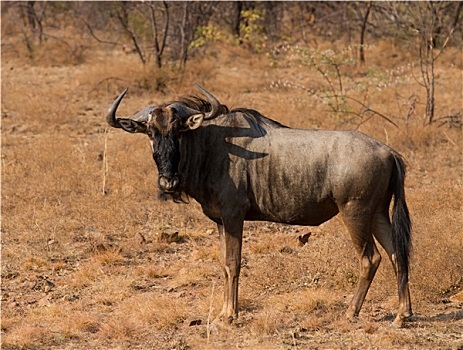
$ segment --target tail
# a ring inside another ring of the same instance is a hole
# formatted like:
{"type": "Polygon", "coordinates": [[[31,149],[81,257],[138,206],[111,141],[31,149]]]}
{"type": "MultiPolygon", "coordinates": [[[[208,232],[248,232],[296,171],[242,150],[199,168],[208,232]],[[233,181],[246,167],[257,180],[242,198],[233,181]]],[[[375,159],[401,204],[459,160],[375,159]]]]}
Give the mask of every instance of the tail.
{"type": "Polygon", "coordinates": [[[398,275],[399,281],[398,280],[399,288],[408,282],[409,268],[409,260],[412,247],[412,243],[411,236],[412,226],[408,209],[405,198],[404,181],[405,183],[405,165],[401,156],[397,154],[394,154],[395,165],[393,169],[391,180],[391,186],[394,198],[394,203],[392,213],[392,239],[396,257],[397,267],[400,272],[398,275]]]}

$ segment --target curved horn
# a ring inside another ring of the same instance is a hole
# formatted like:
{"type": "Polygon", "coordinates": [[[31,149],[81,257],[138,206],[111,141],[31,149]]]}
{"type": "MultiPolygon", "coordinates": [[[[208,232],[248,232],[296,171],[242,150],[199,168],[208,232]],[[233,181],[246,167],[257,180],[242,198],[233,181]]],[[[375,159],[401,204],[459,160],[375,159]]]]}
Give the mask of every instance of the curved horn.
{"type": "Polygon", "coordinates": [[[113,103],[109,109],[106,115],[106,120],[109,125],[115,128],[121,128],[121,127],[120,123],[116,117],[116,111],[121,101],[127,92],[129,88],[126,88],[113,103]]]}
{"type": "Polygon", "coordinates": [[[205,115],[204,120],[210,120],[215,118],[221,114],[221,105],[219,101],[211,94],[203,88],[199,85],[199,84],[195,83],[194,84],[207,98],[211,105],[211,111],[205,115]]]}

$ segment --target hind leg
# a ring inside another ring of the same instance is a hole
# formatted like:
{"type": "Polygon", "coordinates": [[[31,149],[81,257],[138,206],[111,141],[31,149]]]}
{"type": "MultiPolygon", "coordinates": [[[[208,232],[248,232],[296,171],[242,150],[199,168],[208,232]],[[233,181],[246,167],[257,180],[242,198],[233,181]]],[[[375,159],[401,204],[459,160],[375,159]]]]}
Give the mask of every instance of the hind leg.
{"type": "Polygon", "coordinates": [[[362,306],[367,293],[381,260],[381,256],[375,244],[371,231],[371,216],[367,215],[348,216],[345,212],[342,215],[343,220],[349,231],[356,250],[359,255],[360,265],[360,270],[358,282],[353,298],[345,315],[351,320],[358,315],[362,306]]]}
{"type": "Polygon", "coordinates": [[[387,253],[392,264],[396,275],[398,285],[399,307],[398,313],[392,325],[396,327],[402,327],[404,320],[412,315],[411,301],[408,283],[408,276],[403,276],[402,271],[399,269],[396,261],[391,232],[391,225],[387,211],[383,211],[375,215],[373,223],[373,232],[374,236],[387,253]]]}

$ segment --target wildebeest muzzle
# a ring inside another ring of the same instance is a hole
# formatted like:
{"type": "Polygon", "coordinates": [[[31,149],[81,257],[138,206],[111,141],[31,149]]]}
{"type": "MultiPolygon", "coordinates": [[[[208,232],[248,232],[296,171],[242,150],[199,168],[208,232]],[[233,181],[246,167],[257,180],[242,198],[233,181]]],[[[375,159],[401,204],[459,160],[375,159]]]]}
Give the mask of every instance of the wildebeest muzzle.
{"type": "Polygon", "coordinates": [[[166,193],[172,193],[177,191],[180,183],[179,178],[177,175],[171,176],[173,177],[168,177],[161,175],[160,175],[158,179],[158,183],[160,190],[166,193]]]}

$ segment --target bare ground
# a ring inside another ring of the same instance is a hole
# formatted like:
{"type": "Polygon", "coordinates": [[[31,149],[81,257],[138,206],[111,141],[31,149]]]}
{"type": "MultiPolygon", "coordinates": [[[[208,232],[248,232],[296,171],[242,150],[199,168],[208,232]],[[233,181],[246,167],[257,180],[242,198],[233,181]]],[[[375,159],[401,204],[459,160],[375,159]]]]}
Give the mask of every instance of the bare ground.
{"type": "MultiPolygon", "coordinates": [[[[375,107],[394,117],[399,129],[376,117],[359,128],[388,143],[405,155],[408,165],[407,196],[414,224],[414,253],[412,266],[411,287],[415,314],[402,330],[389,327],[398,304],[391,265],[384,259],[371,288],[357,324],[343,320],[357,277],[357,259],[341,221],[337,218],[314,229],[265,223],[247,223],[246,228],[240,296],[240,319],[231,325],[211,323],[221,306],[222,278],[218,260],[218,240],[214,224],[201,214],[198,204],[180,205],[159,202],[156,195],[156,176],[146,139],[115,130],[107,131],[104,119],[105,110],[124,85],[131,85],[131,91],[120,112],[131,113],[154,101],[162,101],[192,91],[192,81],[199,81],[225,103],[254,108],[279,121],[296,127],[352,128],[358,125],[344,123],[299,89],[269,87],[277,80],[297,77],[304,68],[288,65],[271,69],[264,59],[243,58],[240,63],[225,54],[217,65],[213,59],[192,61],[193,68],[180,77],[173,77],[166,93],[137,89],[137,78],[154,72],[142,72],[133,58],[116,52],[113,57],[114,65],[108,66],[98,55],[83,65],[32,65],[6,56],[2,61],[2,347],[6,349],[332,349],[463,349],[463,271],[461,129],[446,127],[423,127],[417,110],[408,127],[396,107],[414,92],[422,93],[408,74],[401,74],[402,80],[374,94],[375,107]],[[295,236],[306,231],[312,232],[307,244],[301,245],[295,236]],[[249,89],[247,81],[255,82],[249,89]]],[[[442,114],[461,108],[461,83],[452,78],[462,72],[457,66],[439,70],[439,101],[442,114]]],[[[316,73],[311,73],[306,82],[317,81],[316,73]]],[[[364,79],[360,73],[351,77],[352,81],[364,79]]]]}

